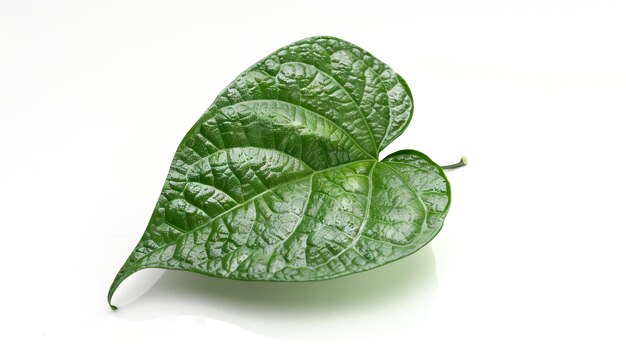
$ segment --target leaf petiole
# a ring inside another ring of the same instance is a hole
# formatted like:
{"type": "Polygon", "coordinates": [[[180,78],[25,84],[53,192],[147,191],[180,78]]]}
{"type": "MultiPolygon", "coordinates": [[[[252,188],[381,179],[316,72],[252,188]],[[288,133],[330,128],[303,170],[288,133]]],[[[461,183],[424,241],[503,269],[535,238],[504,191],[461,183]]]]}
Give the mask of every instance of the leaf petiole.
{"type": "Polygon", "coordinates": [[[461,159],[458,163],[444,166],[441,166],[442,169],[453,169],[465,166],[468,164],[468,161],[466,157],[464,156],[463,155],[461,159]]]}

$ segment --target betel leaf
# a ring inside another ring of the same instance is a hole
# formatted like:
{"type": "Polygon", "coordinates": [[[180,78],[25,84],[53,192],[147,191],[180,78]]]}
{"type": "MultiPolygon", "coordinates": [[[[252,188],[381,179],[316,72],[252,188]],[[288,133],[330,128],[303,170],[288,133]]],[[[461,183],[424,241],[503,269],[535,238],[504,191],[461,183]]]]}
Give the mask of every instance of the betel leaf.
{"type": "Polygon", "coordinates": [[[303,281],[328,279],[377,267],[413,253],[428,243],[441,228],[450,203],[450,187],[442,169],[422,153],[411,150],[397,151],[379,162],[378,153],[405,130],[412,116],[413,102],[408,86],[393,70],[364,50],[348,42],[333,37],[312,37],[283,47],[246,70],[224,89],[183,139],[177,150],[165,183],[145,233],[115,278],[108,294],[108,302],[122,281],[139,270],[153,268],[191,271],[211,276],[244,280],[283,281],[303,281]]]}

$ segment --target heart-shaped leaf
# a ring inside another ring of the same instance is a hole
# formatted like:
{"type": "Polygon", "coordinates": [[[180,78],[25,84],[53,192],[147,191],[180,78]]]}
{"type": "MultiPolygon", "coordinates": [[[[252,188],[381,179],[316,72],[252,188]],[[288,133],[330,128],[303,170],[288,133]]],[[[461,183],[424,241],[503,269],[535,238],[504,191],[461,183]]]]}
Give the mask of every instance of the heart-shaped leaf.
{"type": "Polygon", "coordinates": [[[441,228],[450,203],[450,188],[442,169],[423,154],[413,150],[402,150],[378,161],[378,153],[404,131],[413,113],[412,97],[404,80],[386,65],[359,47],[333,37],[312,37],[281,48],[246,70],[223,91],[183,139],[176,153],[164,186],[145,233],[115,278],[108,294],[109,301],[120,283],[133,273],[146,268],[159,268],[190,271],[212,276],[244,280],[299,281],[328,279],[377,267],[415,252],[429,242],[441,228]]]}

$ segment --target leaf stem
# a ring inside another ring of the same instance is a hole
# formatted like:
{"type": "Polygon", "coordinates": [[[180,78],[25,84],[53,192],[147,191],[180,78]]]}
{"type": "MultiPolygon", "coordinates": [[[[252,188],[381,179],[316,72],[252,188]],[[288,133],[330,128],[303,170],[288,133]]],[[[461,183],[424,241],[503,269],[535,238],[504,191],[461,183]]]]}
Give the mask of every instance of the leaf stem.
{"type": "Polygon", "coordinates": [[[466,157],[464,155],[458,163],[444,166],[441,166],[442,169],[453,169],[465,166],[468,164],[468,161],[466,157]]]}

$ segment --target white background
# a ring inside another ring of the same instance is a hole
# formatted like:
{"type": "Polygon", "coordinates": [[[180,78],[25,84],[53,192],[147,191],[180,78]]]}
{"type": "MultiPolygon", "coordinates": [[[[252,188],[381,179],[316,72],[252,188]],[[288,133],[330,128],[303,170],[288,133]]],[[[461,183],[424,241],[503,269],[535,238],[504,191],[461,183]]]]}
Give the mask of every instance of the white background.
{"type": "Polygon", "coordinates": [[[0,7],[0,221],[2,278],[0,343],[3,349],[126,349],[271,349],[452,350],[625,349],[626,311],[625,149],[626,87],[626,6],[623,1],[327,1],[162,1],[42,2],[2,0],[0,7]],[[104,299],[110,283],[145,228],[178,142],[215,97],[239,72],[279,47],[311,35],[333,35],[355,43],[380,58],[405,78],[415,96],[415,114],[409,129],[382,154],[405,148],[419,149],[443,165],[468,155],[470,166],[449,172],[454,198],[445,226],[433,242],[415,255],[373,271],[326,282],[284,285],[227,281],[178,272],[142,272],[127,280],[114,298],[121,310],[112,312],[104,299]]]}

